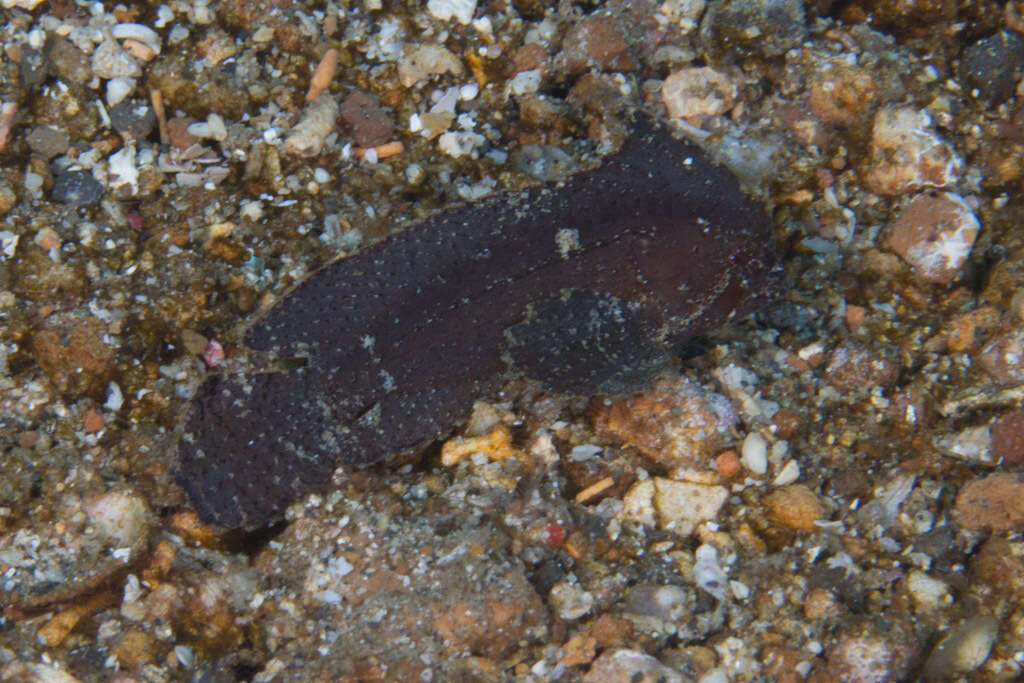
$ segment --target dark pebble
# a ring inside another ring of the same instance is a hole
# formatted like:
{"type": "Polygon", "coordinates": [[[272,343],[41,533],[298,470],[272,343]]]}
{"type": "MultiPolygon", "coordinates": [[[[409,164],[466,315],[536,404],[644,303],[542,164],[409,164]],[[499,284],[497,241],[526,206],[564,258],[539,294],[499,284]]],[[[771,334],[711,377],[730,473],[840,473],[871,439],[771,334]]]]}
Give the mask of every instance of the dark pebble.
{"type": "Polygon", "coordinates": [[[110,111],[111,122],[115,130],[123,136],[141,140],[147,138],[154,128],[156,120],[153,110],[147,104],[131,100],[124,100],[113,107],[110,111]]]}
{"type": "Polygon", "coordinates": [[[33,87],[42,83],[47,78],[47,64],[45,56],[42,51],[26,46],[22,48],[22,59],[20,65],[20,73],[22,81],[26,86],[33,87]]]}
{"type": "Polygon", "coordinates": [[[31,150],[44,159],[49,160],[65,152],[69,146],[69,136],[48,126],[37,126],[30,131],[27,137],[27,142],[31,150]]]}
{"type": "Polygon", "coordinates": [[[806,17],[803,0],[722,0],[708,6],[701,28],[701,37],[706,49],[714,55],[721,56],[737,49],[744,53],[772,57],[778,56],[801,44],[807,36],[806,17]]]}
{"type": "Polygon", "coordinates": [[[1024,69],[1024,39],[1012,32],[1002,31],[994,35],[980,40],[963,51],[958,68],[958,78],[965,92],[987,106],[997,105],[1011,97],[1024,69]]]}
{"type": "Polygon", "coordinates": [[[103,193],[103,187],[88,171],[77,170],[67,172],[57,177],[52,190],[51,198],[55,201],[74,206],[88,206],[97,203],[103,193]]]}

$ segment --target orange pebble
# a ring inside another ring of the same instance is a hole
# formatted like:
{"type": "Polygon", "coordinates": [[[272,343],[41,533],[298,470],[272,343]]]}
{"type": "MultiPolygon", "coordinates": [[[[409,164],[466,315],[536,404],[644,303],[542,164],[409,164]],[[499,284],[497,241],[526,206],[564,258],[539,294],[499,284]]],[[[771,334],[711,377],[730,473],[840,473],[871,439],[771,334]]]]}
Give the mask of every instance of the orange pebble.
{"type": "Polygon", "coordinates": [[[727,450],[718,455],[715,460],[716,466],[722,479],[729,479],[736,475],[741,470],[741,463],[739,457],[735,451],[731,450],[727,450]]]}
{"type": "Polygon", "coordinates": [[[103,429],[105,421],[101,413],[93,409],[90,409],[85,412],[83,420],[83,425],[86,432],[91,434],[98,432],[103,429]]]}
{"type": "Polygon", "coordinates": [[[399,141],[393,141],[370,148],[355,148],[354,153],[359,158],[363,158],[370,149],[376,152],[378,160],[393,156],[400,154],[404,151],[404,145],[399,141]]]}

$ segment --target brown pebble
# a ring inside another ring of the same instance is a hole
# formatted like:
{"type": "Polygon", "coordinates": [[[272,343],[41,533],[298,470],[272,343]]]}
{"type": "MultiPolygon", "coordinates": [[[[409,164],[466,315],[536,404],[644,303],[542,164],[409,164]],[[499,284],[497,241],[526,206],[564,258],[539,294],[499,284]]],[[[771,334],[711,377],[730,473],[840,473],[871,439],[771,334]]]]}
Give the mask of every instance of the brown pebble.
{"type": "Polygon", "coordinates": [[[768,495],[764,502],[768,518],[776,525],[802,531],[811,532],[816,530],[815,522],[823,518],[824,514],[824,507],[816,494],[802,484],[793,484],[777,490],[768,495]]]}
{"type": "Polygon", "coordinates": [[[938,284],[948,284],[956,278],[970,253],[980,230],[980,223],[964,199],[954,194],[947,193],[939,195],[923,194],[913,197],[891,226],[887,241],[888,246],[913,268],[915,273],[925,281],[938,284]]]}
{"type": "Polygon", "coordinates": [[[956,316],[950,320],[947,341],[948,351],[961,353],[975,350],[984,343],[999,323],[999,311],[991,306],[985,306],[956,316]]]}
{"type": "Polygon", "coordinates": [[[596,16],[590,15],[569,29],[563,44],[565,48],[561,56],[567,72],[571,74],[579,74],[592,67],[600,71],[629,71],[635,68],[635,62],[631,54],[622,26],[615,18],[608,16],[596,16]]]}
{"type": "Polygon", "coordinates": [[[997,462],[1002,462],[1005,468],[1016,468],[1024,466],[1024,410],[1018,409],[998,418],[992,426],[990,446],[993,458],[997,462]]]}
{"type": "Polygon", "coordinates": [[[343,125],[358,146],[366,148],[381,145],[389,141],[394,133],[395,126],[389,115],[379,104],[375,97],[363,91],[356,90],[343,100],[339,107],[339,117],[343,125]]]}
{"type": "Polygon", "coordinates": [[[157,656],[155,651],[157,643],[155,637],[141,630],[129,630],[124,633],[110,651],[115,656],[122,667],[128,670],[133,670],[140,666],[152,664],[157,656]]]}
{"type": "Polygon", "coordinates": [[[1003,473],[993,474],[967,483],[960,491],[955,501],[953,515],[958,524],[970,530],[1017,531],[1024,530],[1024,473],[1003,473]]]}
{"type": "Polygon", "coordinates": [[[86,432],[90,434],[96,433],[103,429],[104,425],[104,418],[102,414],[94,409],[88,409],[85,413],[83,419],[83,426],[86,432]]]}

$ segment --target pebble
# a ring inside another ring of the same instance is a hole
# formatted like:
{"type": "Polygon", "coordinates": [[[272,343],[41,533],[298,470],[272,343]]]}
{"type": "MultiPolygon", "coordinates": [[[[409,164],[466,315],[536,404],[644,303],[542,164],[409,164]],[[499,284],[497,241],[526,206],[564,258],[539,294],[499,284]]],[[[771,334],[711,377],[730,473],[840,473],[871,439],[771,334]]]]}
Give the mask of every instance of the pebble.
{"type": "Polygon", "coordinates": [[[672,380],[658,380],[644,393],[621,397],[599,404],[592,418],[596,432],[611,434],[636,447],[659,466],[668,469],[682,468],[707,469],[711,467],[711,458],[727,444],[738,418],[729,400],[723,395],[709,391],[684,377],[672,380]]]}
{"type": "Polygon", "coordinates": [[[991,431],[988,425],[969,427],[951,435],[940,437],[935,443],[937,448],[944,454],[965,460],[971,463],[990,466],[995,465],[998,461],[991,447],[991,431]]]}
{"type": "Polygon", "coordinates": [[[48,126],[36,126],[28,133],[26,141],[33,152],[44,159],[49,160],[64,153],[69,148],[70,140],[67,134],[48,126]]]}
{"type": "Polygon", "coordinates": [[[806,532],[812,532],[817,529],[815,522],[824,518],[825,509],[817,495],[803,484],[792,484],[774,491],[765,498],[764,503],[767,515],[770,521],[776,525],[806,532]]]}
{"type": "Polygon", "coordinates": [[[431,15],[438,19],[445,21],[455,18],[460,24],[469,24],[472,20],[477,4],[477,0],[428,0],[427,8],[431,15]]]}
{"type": "Polygon", "coordinates": [[[839,641],[828,653],[827,665],[820,680],[847,683],[883,683],[906,679],[918,655],[916,644],[918,640],[903,622],[886,621],[878,624],[866,622],[858,628],[852,624],[845,627],[839,641]]]}
{"type": "Polygon", "coordinates": [[[66,172],[56,177],[51,193],[51,200],[73,206],[88,206],[96,204],[102,195],[104,190],[103,186],[94,178],[90,172],[82,170],[74,170],[66,172]]]}
{"type": "Polygon", "coordinates": [[[558,62],[568,75],[578,75],[593,68],[599,72],[630,71],[636,67],[623,26],[615,17],[608,15],[590,15],[571,26],[565,36],[562,52],[558,56],[558,62]]]}
{"type": "Polygon", "coordinates": [[[951,587],[945,582],[931,576],[922,570],[912,570],[906,578],[906,588],[918,606],[933,611],[948,606],[952,603],[951,587]]]}
{"type": "Polygon", "coordinates": [[[1024,38],[1015,33],[1004,30],[991,36],[981,39],[965,49],[961,55],[957,70],[957,77],[965,92],[986,106],[997,105],[1011,98],[1024,70],[1024,38]]]}
{"type": "Polygon", "coordinates": [[[289,133],[285,141],[285,150],[290,154],[305,157],[317,156],[321,153],[326,139],[334,129],[336,120],[338,116],[339,105],[331,95],[324,93],[307,105],[300,120],[289,133]]]}
{"type": "Polygon", "coordinates": [[[98,497],[83,504],[82,509],[86,513],[97,532],[121,546],[130,547],[134,546],[147,536],[150,525],[149,510],[144,500],[134,493],[123,491],[115,491],[98,497]]]}
{"type": "Polygon", "coordinates": [[[141,67],[135,59],[121,48],[115,40],[106,40],[95,49],[92,55],[91,65],[93,74],[103,79],[109,79],[121,77],[126,78],[139,78],[142,74],[141,67]]]}
{"type": "Polygon", "coordinates": [[[872,134],[871,164],[867,171],[867,181],[872,190],[882,195],[899,195],[926,187],[945,187],[955,182],[959,178],[962,162],[951,147],[937,136],[931,129],[932,121],[927,112],[908,107],[885,107],[876,114],[872,134]]]}
{"type": "Polygon", "coordinates": [[[803,0],[720,0],[709,5],[700,29],[700,35],[705,45],[712,53],[720,55],[736,51],[768,57],[776,57],[801,44],[807,37],[806,17],[803,0]]]}
{"type": "Polygon", "coordinates": [[[109,107],[113,107],[121,103],[128,97],[136,87],[136,79],[119,77],[108,80],[106,84],[106,100],[109,107]]]}
{"type": "Polygon", "coordinates": [[[948,679],[951,674],[965,674],[976,670],[987,660],[998,635],[999,627],[999,620],[989,615],[979,615],[970,618],[952,629],[938,644],[926,660],[922,673],[925,679],[948,679]]]}
{"type": "Polygon", "coordinates": [[[657,659],[637,650],[619,649],[605,652],[594,661],[590,669],[581,679],[586,683],[619,683],[626,681],[633,683],[683,683],[687,680],[678,672],[663,664],[657,659]]]}
{"type": "Polygon", "coordinates": [[[725,72],[711,67],[688,67],[672,73],[663,82],[661,91],[662,99],[670,116],[676,118],[693,118],[703,116],[715,116],[730,110],[739,92],[736,85],[725,72]]]}
{"type": "Polygon", "coordinates": [[[51,35],[46,44],[50,71],[63,81],[67,83],[85,83],[92,79],[92,74],[89,56],[66,38],[56,35],[51,35]]]}
{"type": "Polygon", "coordinates": [[[877,386],[888,388],[894,385],[899,376],[900,367],[896,361],[888,357],[882,345],[868,346],[855,342],[847,342],[836,347],[830,355],[825,370],[825,375],[828,382],[838,389],[850,395],[862,395],[877,386]]]}
{"type": "Polygon", "coordinates": [[[460,77],[464,71],[461,61],[450,51],[439,44],[427,43],[407,49],[398,63],[398,74],[401,85],[406,88],[411,88],[420,81],[427,80],[430,76],[449,73],[456,77],[460,77]]]}
{"type": "Polygon", "coordinates": [[[766,474],[768,467],[768,442],[762,435],[756,432],[751,432],[746,437],[742,445],[741,454],[741,461],[744,467],[753,474],[760,476],[766,474]]]}
{"type": "Polygon", "coordinates": [[[153,130],[156,124],[156,115],[148,104],[135,100],[125,100],[111,108],[109,114],[112,126],[121,135],[139,140],[146,139],[153,130]]]}
{"type": "Polygon", "coordinates": [[[955,520],[963,527],[970,530],[984,530],[1017,532],[1024,531],[1024,474],[1000,472],[972,480],[961,488],[955,500],[953,514],[955,520]]]}
{"type": "Polygon", "coordinates": [[[991,439],[990,444],[993,460],[997,463],[1001,462],[1004,468],[1018,468],[1024,465],[1024,410],[1018,409],[1001,416],[992,425],[990,435],[991,439]]]}
{"type": "Polygon", "coordinates": [[[387,142],[392,139],[394,133],[395,125],[388,114],[380,105],[376,97],[361,90],[356,90],[342,101],[339,108],[339,115],[342,123],[349,133],[356,145],[365,148],[373,147],[387,142]]]}
{"type": "Polygon", "coordinates": [[[948,284],[955,279],[969,256],[980,230],[980,223],[963,198],[950,192],[937,195],[925,194],[917,195],[908,203],[894,223],[890,226],[887,245],[914,268],[915,273],[925,281],[938,284],[948,284]]]}
{"type": "Polygon", "coordinates": [[[979,363],[995,382],[1004,386],[1009,386],[1024,383],[1024,327],[1010,330],[995,337],[981,352],[978,357],[979,363]]]}
{"type": "Polygon", "coordinates": [[[586,615],[594,607],[594,597],[577,582],[574,576],[570,574],[566,579],[553,586],[549,594],[551,605],[559,616],[566,621],[576,620],[586,615]]]}
{"type": "Polygon", "coordinates": [[[684,537],[693,534],[699,524],[716,519],[728,496],[728,489],[722,486],[672,480],[660,477],[655,477],[634,484],[625,495],[619,516],[622,520],[637,522],[653,527],[671,530],[684,537]]]}
{"type": "Polygon", "coordinates": [[[992,332],[998,328],[1000,313],[998,309],[992,306],[982,306],[971,311],[954,316],[949,322],[946,345],[949,351],[955,353],[973,352],[979,348],[987,339],[992,332]]]}

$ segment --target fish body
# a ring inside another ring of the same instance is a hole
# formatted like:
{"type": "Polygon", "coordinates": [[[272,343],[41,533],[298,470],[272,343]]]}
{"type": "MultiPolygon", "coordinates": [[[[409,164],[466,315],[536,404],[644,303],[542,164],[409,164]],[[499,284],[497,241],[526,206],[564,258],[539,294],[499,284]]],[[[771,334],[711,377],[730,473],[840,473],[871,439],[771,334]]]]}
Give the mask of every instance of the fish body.
{"type": "Polygon", "coordinates": [[[306,359],[302,367],[286,371],[209,377],[198,389],[179,446],[177,477],[203,520],[230,528],[254,528],[281,518],[287,505],[300,495],[323,488],[338,464],[367,464],[443,437],[465,418],[475,400],[495,393],[515,372],[540,380],[555,391],[616,393],[637,388],[668,364],[672,343],[712,330],[732,318],[753,312],[779,292],[781,276],[775,254],[773,225],[763,209],[743,194],[733,176],[698,148],[643,122],[631,139],[597,168],[530,189],[499,194],[442,212],[315,272],[252,324],[243,338],[253,350],[306,359]]]}

